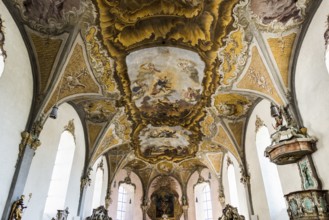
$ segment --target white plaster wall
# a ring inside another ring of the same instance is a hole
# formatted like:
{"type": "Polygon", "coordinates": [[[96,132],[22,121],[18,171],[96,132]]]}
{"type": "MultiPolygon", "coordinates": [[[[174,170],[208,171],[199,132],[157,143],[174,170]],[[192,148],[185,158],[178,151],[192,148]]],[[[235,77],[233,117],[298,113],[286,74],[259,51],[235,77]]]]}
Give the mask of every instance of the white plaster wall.
{"type": "MultiPolygon", "coordinates": [[[[134,201],[132,201],[133,209],[133,215],[131,219],[134,220],[141,220],[143,217],[143,215],[141,207],[141,200],[143,195],[142,184],[138,176],[133,172],[132,171],[130,176],[132,183],[136,184],[136,189],[134,197],[134,201]]],[[[120,170],[117,174],[112,182],[111,189],[111,196],[112,202],[109,207],[108,212],[109,210],[109,216],[113,218],[111,219],[116,219],[117,208],[118,194],[119,186],[119,182],[125,180],[123,179],[127,176],[127,172],[124,170],[120,170]],[[113,182],[116,181],[116,185],[115,189],[113,186],[113,182]]]]}
{"type": "Polygon", "coordinates": [[[328,133],[329,127],[329,74],[327,69],[326,69],[324,56],[325,52],[324,40],[323,36],[327,26],[326,21],[329,14],[329,1],[323,0],[312,21],[304,40],[300,51],[296,68],[295,83],[298,106],[303,120],[304,126],[308,128],[308,133],[317,137],[318,138],[317,147],[318,150],[312,155],[316,169],[325,189],[329,189],[328,154],[329,156],[329,137],[328,133]]]}
{"type": "MultiPolygon", "coordinates": [[[[257,115],[263,120],[265,125],[268,129],[270,134],[274,132],[274,129],[272,125],[274,122],[270,115],[270,102],[266,100],[263,100],[256,106],[249,120],[247,128],[245,144],[247,162],[250,174],[251,180],[250,178],[252,201],[255,215],[258,215],[259,219],[264,220],[270,219],[269,210],[266,198],[264,185],[262,176],[260,168],[259,160],[257,155],[255,126],[256,116],[257,115]]],[[[296,164],[285,165],[277,166],[278,171],[282,188],[283,194],[287,194],[294,191],[301,190],[301,181],[298,168],[296,164]]]]}
{"type": "Polygon", "coordinates": [[[0,213],[2,213],[5,205],[15,169],[15,166],[18,154],[18,147],[21,140],[20,133],[25,130],[25,128],[29,114],[32,101],[33,89],[33,82],[31,69],[27,51],[25,45],[18,29],[14,21],[1,0],[0,3],[0,15],[3,21],[5,37],[6,39],[4,47],[8,56],[5,62],[5,67],[3,75],[0,78],[0,116],[1,120],[0,127],[0,152],[4,159],[1,161],[0,172],[1,181],[0,188],[0,213]]]}
{"type": "MultiPolygon", "coordinates": [[[[219,202],[219,190],[218,192],[219,186],[219,181],[216,176],[212,173],[211,175],[211,179],[209,179],[209,174],[210,170],[206,168],[202,170],[201,174],[205,179],[210,181],[211,197],[212,203],[213,219],[218,219],[218,217],[222,215],[222,208],[219,202]]],[[[193,185],[197,183],[199,177],[198,172],[194,172],[191,176],[187,184],[187,188],[188,204],[189,205],[188,210],[188,219],[190,220],[199,220],[197,219],[196,219],[195,202],[195,197],[193,185]]]]}
{"type": "Polygon", "coordinates": [[[70,217],[76,216],[79,201],[80,189],[80,180],[84,163],[85,151],[85,145],[83,128],[81,124],[80,119],[73,107],[66,103],[59,106],[58,115],[56,120],[48,118],[40,135],[41,145],[37,150],[32,162],[26,185],[24,191],[25,196],[32,192],[32,197],[29,203],[27,204],[28,208],[25,210],[23,218],[27,220],[33,219],[37,220],[42,219],[45,204],[47,196],[56,155],[61,134],[64,130],[64,128],[72,118],[74,119],[76,143],[75,153],[73,161],[65,205],[65,207],[57,207],[59,210],[69,206],[70,217]]]}

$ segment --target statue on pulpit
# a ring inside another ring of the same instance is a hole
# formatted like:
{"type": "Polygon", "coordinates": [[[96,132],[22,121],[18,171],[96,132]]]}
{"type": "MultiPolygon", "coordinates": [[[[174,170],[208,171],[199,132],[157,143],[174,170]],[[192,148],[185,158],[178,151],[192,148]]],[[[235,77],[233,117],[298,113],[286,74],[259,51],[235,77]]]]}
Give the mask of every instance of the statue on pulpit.
{"type": "Polygon", "coordinates": [[[303,129],[298,129],[289,111],[289,104],[285,107],[280,107],[276,105],[273,103],[271,103],[271,115],[275,120],[276,124],[272,126],[276,131],[271,136],[272,143],[270,144],[273,145],[278,144],[279,142],[292,139],[295,138],[308,138],[307,131],[304,127],[303,129]]]}

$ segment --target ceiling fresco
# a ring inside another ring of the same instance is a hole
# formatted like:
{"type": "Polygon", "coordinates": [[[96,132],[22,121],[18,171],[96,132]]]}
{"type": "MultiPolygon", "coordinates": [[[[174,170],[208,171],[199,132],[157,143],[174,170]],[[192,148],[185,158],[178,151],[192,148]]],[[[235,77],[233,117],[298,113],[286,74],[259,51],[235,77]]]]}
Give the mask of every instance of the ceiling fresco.
{"type": "Polygon", "coordinates": [[[129,54],[126,59],[128,76],[131,83],[130,87],[132,95],[132,100],[140,112],[142,118],[153,121],[167,124],[167,121],[173,118],[179,122],[192,112],[196,104],[200,101],[203,90],[202,83],[204,76],[204,72],[205,64],[196,53],[186,50],[170,47],[154,47],[151,48],[139,50],[129,54]]]}
{"type": "Polygon", "coordinates": [[[107,158],[110,172],[110,184],[119,168],[129,169],[140,177],[144,187],[148,187],[158,175],[169,175],[175,177],[181,184],[186,183],[191,175],[200,168],[208,167],[214,175],[220,179],[225,155],[229,153],[235,157],[240,164],[244,166],[244,139],[246,127],[253,107],[262,99],[267,99],[281,105],[288,104],[286,95],[291,88],[291,65],[302,24],[313,3],[309,0],[131,0],[96,0],[90,1],[80,0],[57,0],[46,2],[39,0],[5,0],[17,13],[27,35],[27,41],[32,46],[35,60],[37,104],[39,113],[35,116],[35,120],[46,117],[54,105],[69,102],[79,114],[86,132],[87,148],[87,166],[91,166],[102,154],[107,158]]]}

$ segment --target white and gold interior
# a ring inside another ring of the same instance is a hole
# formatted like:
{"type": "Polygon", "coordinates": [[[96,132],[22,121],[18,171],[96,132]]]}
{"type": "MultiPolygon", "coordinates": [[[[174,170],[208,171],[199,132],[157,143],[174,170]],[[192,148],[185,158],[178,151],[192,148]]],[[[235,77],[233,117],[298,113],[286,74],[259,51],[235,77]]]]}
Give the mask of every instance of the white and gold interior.
{"type": "MultiPolygon", "coordinates": [[[[63,210],[69,206],[70,219],[84,219],[92,214],[92,203],[97,171],[102,163],[103,177],[99,205],[104,205],[113,219],[117,219],[118,192],[120,183],[129,185],[127,178],[134,184],[134,193],[129,219],[166,219],[157,215],[156,196],[171,192],[175,214],[167,219],[201,220],[195,197],[195,185],[209,183],[211,192],[212,219],[219,219],[226,204],[232,204],[231,186],[227,171],[230,164],[234,166],[239,204],[238,210],[246,219],[275,220],[288,219],[287,210],[275,210],[272,203],[285,203],[269,200],[256,146],[257,135],[264,126],[273,134],[275,122],[270,113],[270,105],[289,106],[299,128],[307,127],[309,135],[318,139],[316,152],[309,157],[314,178],[319,182],[317,189],[329,189],[329,179],[327,157],[329,153],[329,112],[329,84],[327,44],[329,40],[327,18],[329,14],[329,1],[324,0],[91,0],[44,1],[40,0],[2,0],[0,13],[5,42],[0,44],[0,54],[5,55],[3,76],[0,69],[0,150],[2,157],[0,193],[0,212],[3,220],[8,219],[13,202],[21,195],[25,194],[23,219],[30,220],[46,219],[44,212],[60,138],[63,131],[68,131],[74,136],[75,150],[65,200],[65,206],[54,209],[54,218],[58,209],[63,210]],[[57,119],[49,117],[54,106],[58,107],[57,119]],[[24,130],[30,134],[32,142],[24,142],[24,130]]],[[[282,199],[285,194],[305,189],[300,163],[276,166],[282,199]]]]}

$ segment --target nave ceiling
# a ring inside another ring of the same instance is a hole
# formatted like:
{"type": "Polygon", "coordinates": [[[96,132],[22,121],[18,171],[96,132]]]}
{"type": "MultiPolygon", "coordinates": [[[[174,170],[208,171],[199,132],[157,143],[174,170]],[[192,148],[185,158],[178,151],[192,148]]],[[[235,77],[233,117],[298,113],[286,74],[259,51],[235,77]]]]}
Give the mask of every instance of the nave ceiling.
{"type": "Polygon", "coordinates": [[[35,98],[33,119],[45,121],[53,106],[66,102],[70,103],[78,112],[85,129],[87,144],[87,160],[90,167],[103,154],[109,162],[110,180],[119,168],[128,168],[140,176],[145,186],[155,177],[162,174],[175,176],[180,182],[186,182],[195,170],[206,166],[220,179],[224,157],[229,151],[243,167],[245,164],[243,143],[249,116],[257,103],[262,99],[267,99],[279,105],[286,105],[291,101],[292,79],[292,63],[303,23],[309,11],[315,3],[309,0],[230,0],[96,0],[92,1],[66,0],[43,1],[39,0],[6,0],[7,6],[13,8],[13,14],[21,24],[31,56],[35,77],[35,98]]]}

